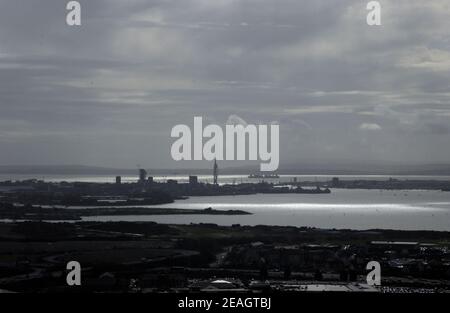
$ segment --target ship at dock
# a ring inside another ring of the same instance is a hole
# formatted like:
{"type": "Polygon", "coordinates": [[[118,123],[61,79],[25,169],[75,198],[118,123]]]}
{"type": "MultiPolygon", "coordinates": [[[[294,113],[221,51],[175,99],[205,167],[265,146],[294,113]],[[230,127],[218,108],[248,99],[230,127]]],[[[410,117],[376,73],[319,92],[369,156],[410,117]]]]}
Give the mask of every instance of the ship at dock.
{"type": "Polygon", "coordinates": [[[279,175],[277,174],[250,174],[248,177],[248,178],[253,179],[275,179],[279,178],[279,175]]]}
{"type": "Polygon", "coordinates": [[[257,190],[258,193],[268,193],[279,194],[286,193],[309,194],[330,194],[331,190],[330,189],[326,187],[322,187],[322,188],[318,186],[314,188],[307,188],[299,186],[285,185],[278,185],[274,186],[271,184],[266,183],[262,183],[260,184],[256,184],[260,187],[257,190]]]}
{"type": "Polygon", "coordinates": [[[328,188],[321,188],[317,186],[316,188],[303,188],[299,186],[294,189],[295,194],[296,193],[307,194],[327,194],[331,193],[330,189],[328,188]]]}

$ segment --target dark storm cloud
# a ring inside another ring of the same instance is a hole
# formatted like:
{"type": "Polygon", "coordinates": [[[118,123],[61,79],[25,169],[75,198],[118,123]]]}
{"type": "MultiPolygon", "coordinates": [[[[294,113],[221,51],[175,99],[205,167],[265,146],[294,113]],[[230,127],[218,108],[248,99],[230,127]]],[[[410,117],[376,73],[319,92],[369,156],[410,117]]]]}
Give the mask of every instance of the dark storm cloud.
{"type": "Polygon", "coordinates": [[[366,0],[322,0],[310,1],[288,0],[174,0],[170,1],[118,0],[82,1],[82,27],[65,26],[65,1],[56,0],[26,1],[0,1],[0,149],[7,152],[0,156],[0,163],[78,163],[130,167],[137,163],[155,167],[169,167],[170,129],[177,123],[191,124],[194,115],[202,115],[209,121],[222,124],[233,114],[252,124],[279,121],[281,132],[281,161],[288,162],[316,159],[331,159],[420,162],[447,162],[450,155],[449,127],[450,123],[450,8],[447,0],[420,1],[416,0],[382,1],[382,27],[366,26],[366,0]]]}

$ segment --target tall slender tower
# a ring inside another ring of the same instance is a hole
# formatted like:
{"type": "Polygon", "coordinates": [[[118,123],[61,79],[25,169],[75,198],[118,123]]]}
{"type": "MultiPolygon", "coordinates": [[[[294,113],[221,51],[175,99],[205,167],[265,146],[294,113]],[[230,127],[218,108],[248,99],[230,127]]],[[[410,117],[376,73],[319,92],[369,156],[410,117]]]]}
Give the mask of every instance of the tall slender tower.
{"type": "Polygon", "coordinates": [[[214,180],[212,181],[214,181],[214,185],[217,185],[218,183],[218,168],[217,163],[215,158],[214,160],[213,175],[214,180]]]}

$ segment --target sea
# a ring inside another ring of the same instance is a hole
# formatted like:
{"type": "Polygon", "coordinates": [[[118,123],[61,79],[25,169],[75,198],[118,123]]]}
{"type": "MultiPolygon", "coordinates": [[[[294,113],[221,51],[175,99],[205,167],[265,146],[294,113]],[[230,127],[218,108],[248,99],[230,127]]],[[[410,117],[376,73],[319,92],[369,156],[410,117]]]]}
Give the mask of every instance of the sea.
{"type": "MultiPolygon", "coordinates": [[[[173,203],[148,207],[190,209],[203,209],[209,207],[220,210],[242,210],[252,213],[251,215],[185,215],[131,216],[110,216],[84,217],[84,221],[152,221],[160,223],[180,224],[201,223],[211,223],[221,225],[269,225],[307,227],[313,227],[325,229],[352,229],[359,230],[376,229],[421,230],[450,231],[450,192],[434,190],[395,190],[333,189],[330,194],[258,194],[248,195],[191,197],[185,200],[178,200],[173,203]]],[[[342,180],[386,180],[390,178],[417,180],[450,180],[450,176],[396,176],[374,175],[336,175],[342,180]]],[[[14,176],[5,179],[16,179],[36,178],[52,181],[114,182],[114,177],[102,176],[59,176],[37,177],[20,177],[14,176]]],[[[295,177],[299,181],[326,181],[335,176],[321,175],[280,175],[280,178],[265,180],[277,182],[291,182],[295,177]]],[[[223,184],[228,183],[257,182],[261,179],[251,179],[243,175],[225,175],[219,178],[219,183],[223,184]]],[[[154,176],[155,181],[164,181],[168,179],[175,179],[181,182],[186,182],[189,177],[180,175],[154,176]]],[[[212,182],[212,176],[199,176],[199,180],[205,182],[212,182]]],[[[122,181],[128,182],[136,181],[137,177],[122,177],[122,181]]],[[[0,180],[6,180],[0,175],[0,180]]]]}
{"type": "MultiPolygon", "coordinates": [[[[263,180],[269,182],[291,182],[296,178],[299,182],[303,181],[316,182],[330,181],[333,177],[337,177],[341,180],[376,180],[381,181],[391,179],[389,178],[404,180],[441,180],[450,181],[450,176],[426,175],[297,175],[279,175],[279,178],[268,178],[264,179],[258,178],[250,178],[246,175],[219,175],[218,183],[221,184],[255,183],[263,180]]],[[[70,182],[84,182],[111,183],[115,183],[115,176],[111,175],[55,175],[33,174],[0,174],[0,181],[13,180],[37,179],[52,182],[59,182],[63,181],[70,182]]],[[[166,175],[160,175],[152,176],[155,182],[164,182],[170,179],[175,180],[181,183],[185,183],[189,181],[189,175],[168,174],[166,175]]],[[[198,175],[198,182],[212,183],[213,179],[212,175],[198,175]]],[[[122,182],[138,182],[138,177],[137,175],[121,176],[122,182]]]]}

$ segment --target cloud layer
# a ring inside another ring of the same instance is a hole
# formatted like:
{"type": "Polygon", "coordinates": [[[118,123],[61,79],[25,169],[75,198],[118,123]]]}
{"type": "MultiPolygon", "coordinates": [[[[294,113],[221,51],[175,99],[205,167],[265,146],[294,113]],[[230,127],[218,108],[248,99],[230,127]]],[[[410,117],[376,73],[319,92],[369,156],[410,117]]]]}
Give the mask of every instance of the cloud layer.
{"type": "Polygon", "coordinates": [[[343,160],[418,163],[444,163],[450,160],[450,5],[447,0],[382,0],[382,27],[366,26],[366,2],[358,0],[319,0],[311,1],[289,0],[184,0],[124,1],[114,0],[82,1],[82,27],[65,26],[65,3],[58,0],[43,0],[32,6],[26,0],[0,1],[0,164],[65,164],[70,163],[124,167],[144,164],[149,167],[166,167],[174,165],[170,159],[170,129],[177,124],[192,124],[194,116],[199,115],[212,123],[224,124],[230,116],[253,124],[279,122],[281,135],[281,163],[300,162],[311,160],[343,160]]]}

